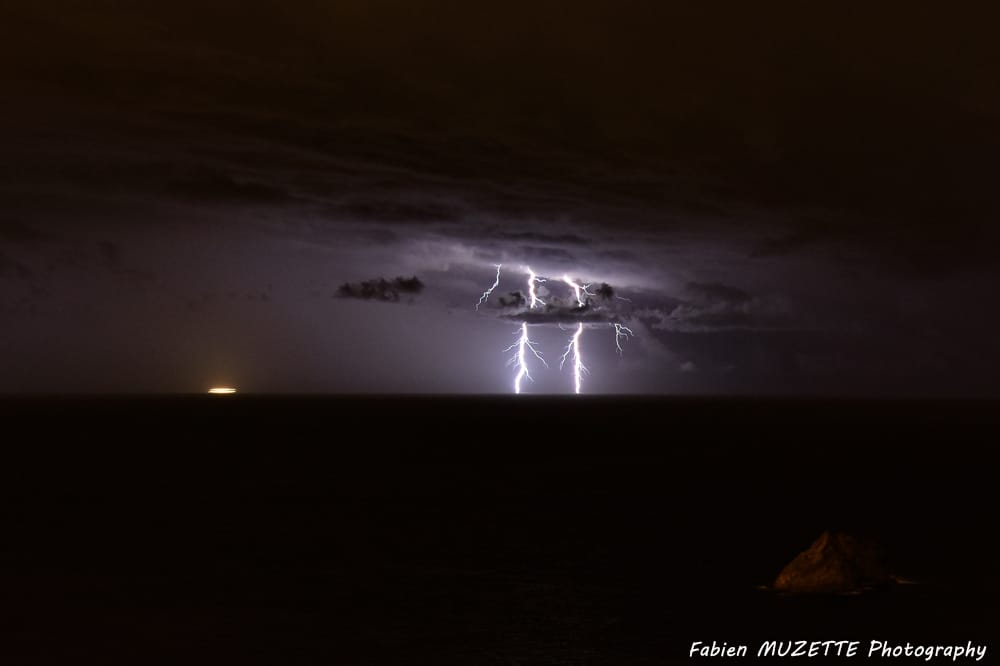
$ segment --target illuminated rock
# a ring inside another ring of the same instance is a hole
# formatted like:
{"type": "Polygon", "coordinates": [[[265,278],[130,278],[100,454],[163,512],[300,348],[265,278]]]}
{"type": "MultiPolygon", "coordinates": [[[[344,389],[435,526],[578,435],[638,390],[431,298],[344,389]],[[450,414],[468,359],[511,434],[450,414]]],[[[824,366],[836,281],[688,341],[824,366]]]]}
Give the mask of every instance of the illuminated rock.
{"type": "Polygon", "coordinates": [[[891,583],[894,579],[885,563],[881,550],[874,543],[849,534],[826,531],[806,550],[797,555],[779,574],[773,585],[773,590],[789,593],[811,593],[846,594],[859,592],[866,588],[891,583]]]}

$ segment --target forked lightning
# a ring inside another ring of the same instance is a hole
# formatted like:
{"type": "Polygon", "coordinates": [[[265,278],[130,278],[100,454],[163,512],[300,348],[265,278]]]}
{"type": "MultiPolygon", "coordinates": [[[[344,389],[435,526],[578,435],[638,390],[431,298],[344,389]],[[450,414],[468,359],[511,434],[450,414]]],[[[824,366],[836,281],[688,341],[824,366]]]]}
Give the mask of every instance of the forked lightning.
{"type": "Polygon", "coordinates": [[[483,293],[478,303],[476,304],[475,308],[478,312],[480,306],[486,302],[493,291],[499,285],[500,273],[502,264],[496,264],[496,277],[494,283],[485,291],[483,293]]]}
{"type": "MultiPolygon", "coordinates": [[[[508,362],[508,365],[516,365],[518,370],[514,383],[514,388],[516,395],[521,392],[521,380],[526,377],[530,381],[534,381],[530,374],[527,362],[527,351],[531,351],[536,358],[547,368],[547,363],[528,336],[528,327],[526,322],[522,322],[519,334],[519,340],[504,350],[505,352],[516,348],[517,350],[508,362]]],[[[515,336],[519,333],[515,331],[515,336]]]]}
{"type": "Polygon", "coordinates": [[[615,342],[617,350],[619,354],[623,353],[622,341],[627,339],[629,337],[635,337],[633,332],[630,328],[619,323],[613,323],[612,325],[615,329],[615,342]]]}
{"type": "Polygon", "coordinates": [[[529,276],[527,281],[529,298],[529,309],[533,309],[539,305],[545,305],[545,302],[537,296],[536,289],[536,283],[546,282],[546,280],[537,276],[530,267],[525,267],[529,276]]]}
{"type": "Polygon", "coordinates": [[[573,289],[575,297],[576,298],[578,307],[584,307],[586,303],[582,296],[597,296],[588,290],[590,284],[585,284],[581,285],[574,282],[565,274],[562,279],[562,280],[573,289]]]}
{"type": "MultiPolygon", "coordinates": [[[[503,351],[516,350],[507,365],[514,365],[517,369],[514,381],[514,392],[520,395],[523,379],[533,381],[528,364],[528,351],[548,369],[547,362],[528,335],[528,322],[522,322],[520,328],[514,332],[518,339],[503,351]]],[[[580,341],[584,328],[583,322],[579,322],[561,357],[559,366],[561,371],[567,360],[571,361],[575,394],[581,393],[583,374],[589,374],[589,370],[583,362],[580,341]]],[[[527,273],[528,310],[547,305],[538,295],[537,285],[548,280],[537,275],[529,266],[524,266],[527,273]]],[[[560,279],[573,290],[577,308],[585,308],[588,304],[588,297],[594,297],[598,294],[589,291],[590,284],[581,284],[574,281],[567,273],[560,279]]],[[[624,350],[623,345],[630,337],[634,337],[634,332],[625,324],[610,322],[615,332],[615,346],[618,353],[622,354],[624,350]]],[[[502,264],[496,264],[496,275],[493,284],[483,292],[475,307],[477,311],[490,297],[499,284],[502,264]]],[[[619,296],[623,300],[630,300],[619,296]]]]}
{"type": "Polygon", "coordinates": [[[560,371],[571,352],[573,356],[572,360],[573,368],[575,393],[579,395],[581,388],[582,374],[590,372],[582,362],[580,347],[580,340],[583,330],[583,324],[579,323],[576,331],[570,340],[560,360],[560,371]]]}

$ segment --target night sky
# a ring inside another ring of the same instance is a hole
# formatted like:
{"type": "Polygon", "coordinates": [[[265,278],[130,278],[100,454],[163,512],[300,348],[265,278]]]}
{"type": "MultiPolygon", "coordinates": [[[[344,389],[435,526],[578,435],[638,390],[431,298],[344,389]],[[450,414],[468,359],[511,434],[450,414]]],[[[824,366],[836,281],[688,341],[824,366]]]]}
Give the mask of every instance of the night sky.
{"type": "Polygon", "coordinates": [[[918,395],[997,395],[998,251],[997,156],[1000,152],[1000,57],[995,21],[946,3],[686,3],[577,0],[488,3],[401,0],[145,2],[13,0],[0,9],[0,392],[199,392],[219,383],[257,392],[509,393],[516,369],[505,365],[522,320],[551,368],[535,363],[524,392],[570,393],[573,380],[557,364],[574,326],[583,321],[584,393],[918,395]],[[612,290],[577,309],[562,276],[612,290]],[[525,308],[526,265],[543,277],[545,308],[525,308]],[[477,313],[474,306],[503,263],[499,287],[477,313]],[[634,330],[619,356],[611,323],[634,330]]]}

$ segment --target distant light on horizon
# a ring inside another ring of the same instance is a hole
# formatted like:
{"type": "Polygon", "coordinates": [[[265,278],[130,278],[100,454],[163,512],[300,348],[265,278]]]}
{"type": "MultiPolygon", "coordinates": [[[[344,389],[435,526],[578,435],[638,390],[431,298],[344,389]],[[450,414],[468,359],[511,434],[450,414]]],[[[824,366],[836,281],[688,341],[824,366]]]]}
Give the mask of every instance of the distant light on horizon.
{"type": "Polygon", "coordinates": [[[236,393],[236,389],[229,387],[214,387],[209,389],[208,394],[232,394],[236,393]]]}

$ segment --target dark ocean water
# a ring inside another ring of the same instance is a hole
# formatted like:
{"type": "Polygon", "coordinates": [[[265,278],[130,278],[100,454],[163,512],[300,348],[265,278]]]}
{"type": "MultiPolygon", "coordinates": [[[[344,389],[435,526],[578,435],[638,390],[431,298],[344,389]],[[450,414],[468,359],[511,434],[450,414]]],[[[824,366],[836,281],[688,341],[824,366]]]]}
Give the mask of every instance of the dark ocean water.
{"type": "Polygon", "coordinates": [[[691,641],[831,640],[896,640],[924,644],[975,641],[991,646],[985,663],[1000,663],[1000,588],[998,504],[1000,411],[994,403],[788,400],[452,398],[282,398],[240,395],[227,397],[71,398],[3,398],[2,528],[0,532],[0,664],[616,664],[686,663],[691,641]],[[843,597],[783,597],[759,589],[825,529],[844,529],[874,538],[885,546],[899,572],[920,584],[843,597]]]}

